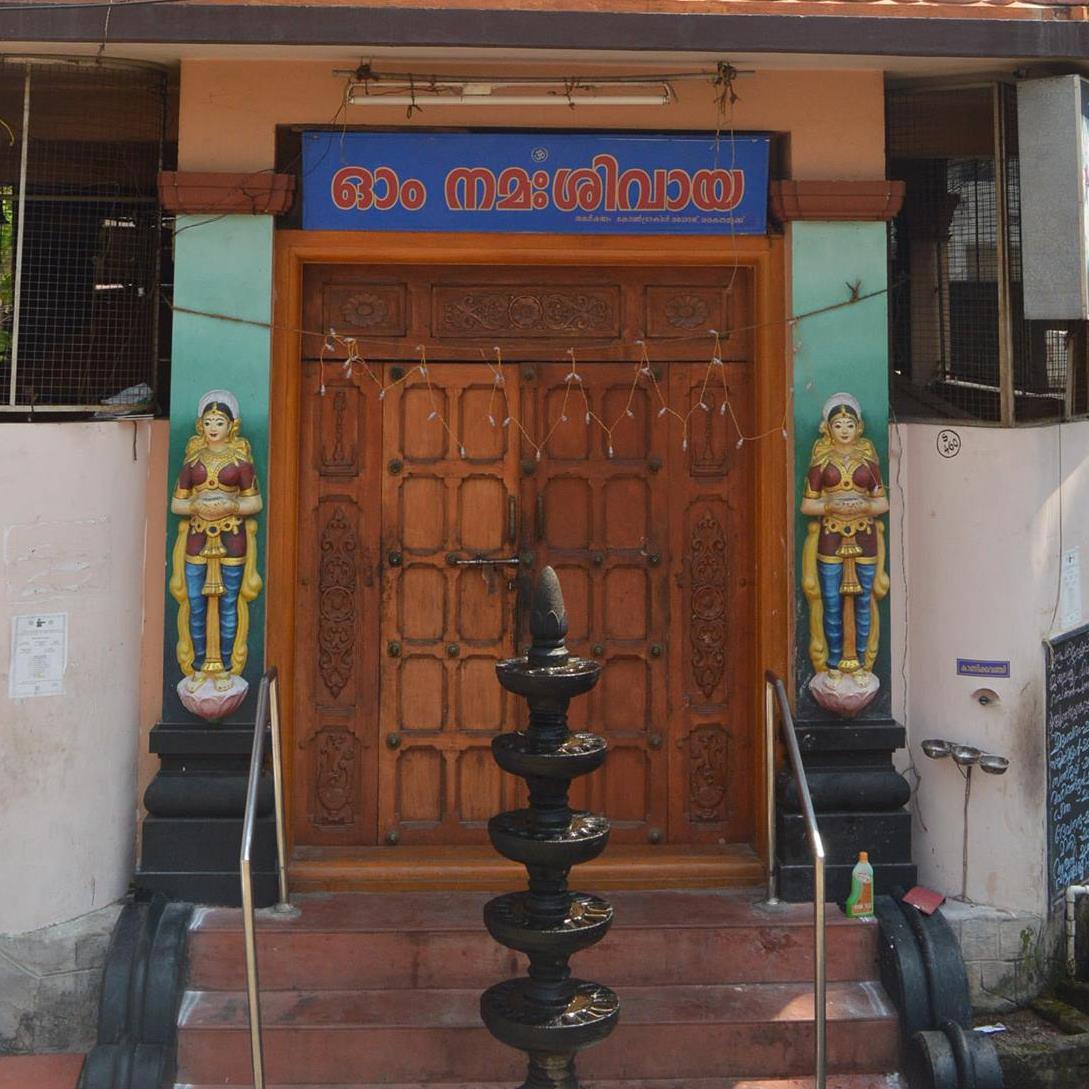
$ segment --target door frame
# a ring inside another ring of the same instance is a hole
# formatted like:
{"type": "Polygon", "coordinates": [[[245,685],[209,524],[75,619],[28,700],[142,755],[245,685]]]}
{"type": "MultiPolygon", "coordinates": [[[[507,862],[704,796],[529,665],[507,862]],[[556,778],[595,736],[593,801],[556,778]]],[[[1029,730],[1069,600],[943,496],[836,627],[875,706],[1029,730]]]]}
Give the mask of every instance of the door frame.
{"type": "MultiPolygon", "coordinates": [[[[788,439],[763,443],[755,466],[756,648],[750,716],[757,783],[766,783],[764,732],[764,671],[770,669],[787,679],[792,675],[793,598],[793,429],[789,397],[792,363],[787,350],[786,326],[785,247],[782,236],[713,237],[668,235],[636,236],[466,234],[283,230],[275,233],[268,471],[266,661],[279,670],[288,859],[294,854],[292,808],[296,745],[293,716],[295,653],[294,626],[299,518],[299,464],[302,371],[298,364],[302,340],[303,273],[307,264],[425,265],[738,266],[751,269],[754,279],[754,408],[757,434],[772,433],[784,426],[788,439]]],[[[754,793],[756,850],[767,866],[767,808],[761,785],[754,793]]],[[[404,866],[393,852],[382,850],[377,866],[386,855],[392,868],[404,866]]]]}

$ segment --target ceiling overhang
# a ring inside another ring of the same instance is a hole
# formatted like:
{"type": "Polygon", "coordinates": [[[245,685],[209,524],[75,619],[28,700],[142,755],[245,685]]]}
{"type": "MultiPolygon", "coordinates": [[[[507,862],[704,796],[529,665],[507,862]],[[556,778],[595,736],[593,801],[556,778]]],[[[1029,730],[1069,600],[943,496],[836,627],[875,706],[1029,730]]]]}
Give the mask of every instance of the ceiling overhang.
{"type": "Polygon", "coordinates": [[[561,52],[567,56],[620,52],[632,56],[787,56],[846,62],[855,57],[931,60],[970,58],[974,64],[1018,59],[1027,63],[1072,63],[1089,56],[1089,22],[1039,12],[1039,17],[1004,18],[980,11],[971,18],[882,15],[791,15],[785,2],[783,14],[636,13],[595,11],[337,6],[299,4],[119,3],[113,4],[38,4],[0,9],[0,37],[4,51],[53,51],[106,42],[110,52],[164,60],[211,55],[318,55],[327,50],[341,56],[386,49],[561,52]]]}

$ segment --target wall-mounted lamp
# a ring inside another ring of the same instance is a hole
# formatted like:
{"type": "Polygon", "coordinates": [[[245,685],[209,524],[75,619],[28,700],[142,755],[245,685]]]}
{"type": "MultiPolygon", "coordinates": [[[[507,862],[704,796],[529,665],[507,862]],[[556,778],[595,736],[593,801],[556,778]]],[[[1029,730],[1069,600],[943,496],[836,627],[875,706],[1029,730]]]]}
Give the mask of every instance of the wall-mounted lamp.
{"type": "Polygon", "coordinates": [[[1009,769],[1010,761],[1005,757],[987,753],[976,747],[940,739],[923,739],[920,744],[923,752],[928,758],[937,760],[951,757],[964,779],[963,835],[962,846],[962,889],[959,899],[967,902],[968,844],[968,818],[971,789],[971,774],[974,767],[989,775],[1002,775],[1009,769]]]}

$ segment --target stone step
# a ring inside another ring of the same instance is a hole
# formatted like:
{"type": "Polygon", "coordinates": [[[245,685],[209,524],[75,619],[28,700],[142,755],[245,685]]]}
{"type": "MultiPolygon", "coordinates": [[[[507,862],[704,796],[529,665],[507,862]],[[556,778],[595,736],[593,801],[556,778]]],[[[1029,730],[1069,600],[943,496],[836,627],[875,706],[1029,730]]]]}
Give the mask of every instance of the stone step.
{"type": "MultiPolygon", "coordinates": [[[[344,893],[295,897],[298,915],[284,916],[272,911],[258,912],[258,949],[261,984],[265,990],[325,990],[423,988],[481,988],[524,971],[524,959],[494,942],[484,929],[481,912],[489,893],[344,893]]],[[[667,890],[654,892],[611,892],[616,921],[607,939],[574,959],[576,974],[615,987],[738,982],[803,982],[812,978],[812,905],[760,906],[754,893],[667,890]]],[[[195,990],[241,990],[245,987],[241,913],[234,909],[206,909],[195,914],[190,936],[190,986],[195,990]]],[[[836,982],[876,978],[876,928],[869,922],[846,919],[833,904],[828,907],[828,978],[836,982]]]]}
{"type": "MultiPolygon", "coordinates": [[[[434,1083],[520,1078],[525,1070],[524,1056],[495,1042],[479,1022],[479,990],[268,991],[262,998],[265,1069],[269,1082],[316,1085],[434,1083]]],[[[608,1040],[580,1056],[580,1070],[589,1078],[631,1078],[786,1077],[806,1075],[813,1062],[812,989],[796,983],[750,983],[737,985],[624,987],[620,1025],[608,1040]]],[[[179,1013],[178,1084],[244,1084],[251,1076],[246,995],[240,991],[189,991],[179,1013]]],[[[895,1013],[878,983],[831,983],[828,994],[828,1068],[835,1073],[891,1072],[896,1069],[898,1041],[895,1013]]]]}

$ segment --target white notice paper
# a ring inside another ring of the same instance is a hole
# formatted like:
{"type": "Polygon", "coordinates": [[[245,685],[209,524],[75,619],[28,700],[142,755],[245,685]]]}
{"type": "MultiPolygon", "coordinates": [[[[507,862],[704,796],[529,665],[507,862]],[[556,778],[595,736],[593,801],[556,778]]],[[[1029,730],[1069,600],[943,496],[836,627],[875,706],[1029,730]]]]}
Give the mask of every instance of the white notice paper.
{"type": "Polygon", "coordinates": [[[64,694],[63,680],[67,662],[67,613],[13,616],[11,656],[9,679],[9,697],[13,699],[64,694]]]}
{"type": "Polygon", "coordinates": [[[1066,551],[1062,554],[1061,569],[1060,614],[1060,628],[1065,631],[1079,626],[1082,621],[1082,597],[1080,581],[1080,549],[1074,548],[1066,551]]]}

